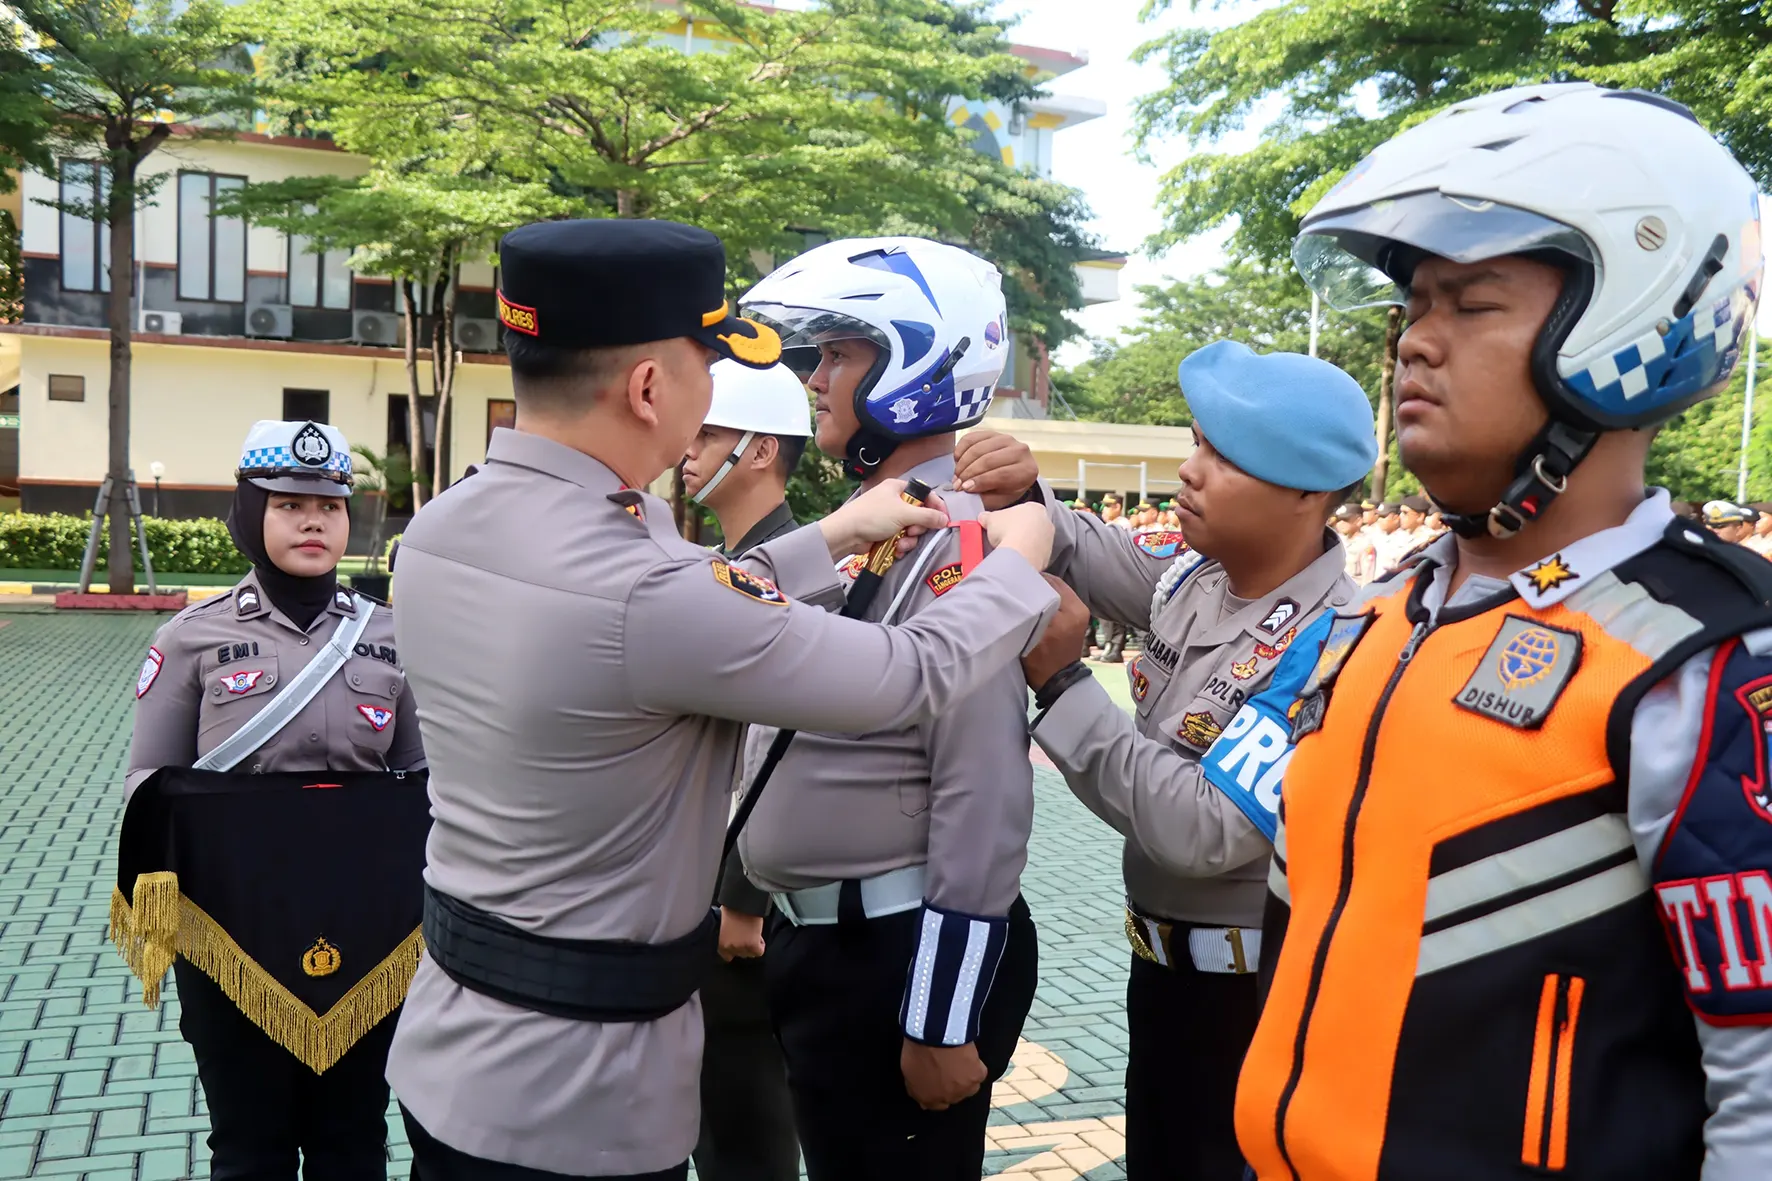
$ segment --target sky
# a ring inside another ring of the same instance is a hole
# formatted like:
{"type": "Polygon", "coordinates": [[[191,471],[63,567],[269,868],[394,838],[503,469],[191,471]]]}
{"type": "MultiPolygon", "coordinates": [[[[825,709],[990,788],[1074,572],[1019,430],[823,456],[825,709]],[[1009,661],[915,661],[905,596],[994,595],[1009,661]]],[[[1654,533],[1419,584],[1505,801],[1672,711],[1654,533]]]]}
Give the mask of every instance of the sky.
{"type": "MultiPolygon", "coordinates": [[[[1130,255],[1120,278],[1121,300],[1072,313],[1087,334],[1055,351],[1054,362],[1065,367],[1088,358],[1091,338],[1110,338],[1141,318],[1135,287],[1208,272],[1221,262],[1229,227],[1192,239],[1154,258],[1144,254],[1143,242],[1162,225],[1155,205],[1162,171],[1185,158],[1190,146],[1179,139],[1151,146],[1151,164],[1136,159],[1131,131],[1135,100],[1162,87],[1165,75],[1157,64],[1136,65],[1130,60],[1137,46],[1174,26],[1224,27],[1248,18],[1276,0],[1202,0],[1197,9],[1186,0],[1171,0],[1171,9],[1146,25],[1137,18],[1145,0],[1007,0],[998,11],[1022,15],[1010,32],[1011,41],[1088,54],[1090,64],[1051,81],[1052,93],[1096,98],[1107,104],[1106,116],[1057,132],[1053,147],[1053,178],[1083,191],[1095,215],[1091,226],[1104,247],[1130,255]]],[[[1252,116],[1244,129],[1212,146],[1215,150],[1240,151],[1254,144],[1265,120],[1252,116]]],[[[1757,324],[1761,335],[1772,335],[1772,299],[1761,300],[1757,324]]],[[[1762,207],[1772,211],[1772,198],[1762,194],[1762,207]]]]}
{"type": "MultiPolygon", "coordinates": [[[[1021,20],[1009,33],[1013,41],[1089,55],[1089,65],[1051,81],[1052,93],[1096,98],[1108,104],[1106,116],[1057,132],[1053,146],[1053,178],[1083,191],[1095,215],[1091,226],[1105,247],[1131,255],[1120,276],[1123,299],[1074,314],[1089,337],[1111,337],[1140,318],[1133,288],[1208,271],[1220,262],[1227,229],[1197,238],[1152,259],[1143,253],[1143,241],[1162,226],[1155,203],[1162,171],[1185,157],[1189,146],[1180,139],[1152,146],[1153,163],[1141,163],[1133,153],[1132,112],[1137,98],[1160,89],[1165,77],[1157,64],[1135,65],[1130,59],[1137,46],[1166,29],[1186,25],[1222,27],[1246,18],[1263,5],[1249,0],[1193,9],[1183,0],[1149,25],[1137,20],[1144,0],[1021,0],[1021,20]]],[[[1063,365],[1077,362],[1089,355],[1088,341],[1076,341],[1059,351],[1054,360],[1063,365]]],[[[1253,127],[1218,146],[1233,150],[1253,141],[1259,128],[1253,127]]],[[[1018,6],[1011,0],[1001,11],[1016,12],[1018,6]]]]}

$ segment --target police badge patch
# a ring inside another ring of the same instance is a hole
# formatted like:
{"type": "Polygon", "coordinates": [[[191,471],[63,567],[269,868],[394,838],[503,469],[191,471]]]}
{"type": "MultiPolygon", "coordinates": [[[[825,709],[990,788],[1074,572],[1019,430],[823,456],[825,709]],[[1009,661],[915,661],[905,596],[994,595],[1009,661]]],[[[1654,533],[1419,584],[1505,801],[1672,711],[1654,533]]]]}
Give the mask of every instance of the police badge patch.
{"type": "Polygon", "coordinates": [[[772,582],[721,561],[711,563],[715,580],[729,589],[770,605],[785,606],[789,601],[772,582]]]}
{"type": "Polygon", "coordinates": [[[1183,534],[1176,531],[1154,531],[1136,535],[1134,541],[1139,548],[1159,559],[1169,559],[1187,548],[1183,534]]]}
{"type": "Polygon", "coordinates": [[[251,670],[232,673],[219,678],[221,685],[230,695],[240,695],[249,692],[257,685],[264,674],[263,670],[251,670]]]}
{"type": "Polygon", "coordinates": [[[1519,729],[1536,729],[1541,725],[1579,665],[1583,639],[1579,633],[1552,627],[1525,617],[1508,615],[1468,681],[1453,700],[1459,707],[1519,729]]]}
{"type": "Polygon", "coordinates": [[[357,710],[369,723],[376,732],[384,730],[394,717],[394,710],[359,703],[357,710]]]}
{"type": "Polygon", "coordinates": [[[332,455],[332,447],[325,435],[313,422],[307,422],[295,435],[291,444],[291,451],[297,461],[306,467],[320,467],[325,465],[332,455]]]}
{"type": "Polygon", "coordinates": [[[930,590],[938,597],[951,589],[961,581],[963,574],[962,564],[956,561],[936,571],[925,580],[930,590]]]}
{"type": "Polygon", "coordinates": [[[1182,724],[1177,731],[1178,737],[1190,745],[1203,749],[1210,748],[1212,744],[1221,734],[1222,728],[1216,718],[1208,711],[1185,713],[1182,724]]]}
{"type": "Polygon", "coordinates": [[[1341,668],[1376,617],[1369,613],[1350,616],[1333,615],[1328,633],[1311,674],[1299,693],[1301,698],[1311,697],[1333,683],[1341,668]]]}
{"type": "Polygon", "coordinates": [[[164,661],[163,655],[154,647],[150,647],[139,673],[135,696],[138,700],[147,693],[159,675],[164,661]]]}
{"type": "Polygon", "coordinates": [[[1136,701],[1142,702],[1147,695],[1150,687],[1148,677],[1140,670],[1140,660],[1136,658],[1128,668],[1132,693],[1136,701]]]}

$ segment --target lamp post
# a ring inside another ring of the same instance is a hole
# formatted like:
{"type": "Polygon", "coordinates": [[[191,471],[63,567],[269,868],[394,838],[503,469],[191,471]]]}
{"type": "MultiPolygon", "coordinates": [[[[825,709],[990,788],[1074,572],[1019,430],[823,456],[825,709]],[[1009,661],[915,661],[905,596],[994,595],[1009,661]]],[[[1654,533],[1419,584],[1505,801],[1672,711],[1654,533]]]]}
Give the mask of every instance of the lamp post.
{"type": "Polygon", "coordinates": [[[158,518],[161,514],[160,509],[160,486],[164,471],[164,465],[158,461],[150,462],[149,469],[155,484],[154,513],[158,518]]]}

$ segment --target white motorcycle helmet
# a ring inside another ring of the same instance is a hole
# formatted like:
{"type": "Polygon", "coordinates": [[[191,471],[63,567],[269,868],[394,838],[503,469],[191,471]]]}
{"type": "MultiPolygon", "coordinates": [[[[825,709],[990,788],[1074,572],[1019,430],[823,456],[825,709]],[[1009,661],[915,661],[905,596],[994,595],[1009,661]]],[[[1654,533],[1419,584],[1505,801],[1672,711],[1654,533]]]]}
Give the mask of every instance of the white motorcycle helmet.
{"type": "Polygon", "coordinates": [[[1685,107],[1657,95],[1572,83],[1517,87],[1456,104],[1373,150],[1305,216],[1292,256],[1310,287],[1337,309],[1401,303],[1416,263],[1429,254],[1464,263],[1527,253],[1563,268],[1565,286],[1532,351],[1532,374],[1551,421],[1529,447],[1503,500],[1486,514],[1445,514],[1446,522],[1463,535],[1510,536],[1544,511],[1601,432],[1655,425],[1723,387],[1738,361],[1740,341],[1753,322],[1763,265],[1757,185],[1685,107]]]}
{"type": "Polygon", "coordinates": [[[833,339],[863,338],[878,346],[880,356],[853,396],[860,428],[845,447],[849,470],[863,478],[889,456],[901,440],[962,430],[983,418],[1007,357],[1006,309],[997,267],[961,249],[925,239],[896,237],[833,241],[802,254],[764,279],[740,301],[746,315],[767,321],[782,334],[784,350],[805,349],[833,339]]]}
{"type": "Polygon", "coordinates": [[[742,460],[745,452],[758,434],[805,438],[812,435],[811,415],[806,390],[792,371],[780,363],[765,369],[757,369],[726,358],[712,365],[713,391],[710,407],[703,424],[742,431],[740,440],[706,484],[691,498],[701,504],[742,460]]]}

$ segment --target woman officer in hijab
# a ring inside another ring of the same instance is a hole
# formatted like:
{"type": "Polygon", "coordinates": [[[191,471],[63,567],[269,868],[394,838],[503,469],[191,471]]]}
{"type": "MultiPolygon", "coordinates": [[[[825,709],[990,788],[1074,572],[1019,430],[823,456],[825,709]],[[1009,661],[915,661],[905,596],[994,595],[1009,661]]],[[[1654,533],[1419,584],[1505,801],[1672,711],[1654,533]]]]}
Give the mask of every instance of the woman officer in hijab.
{"type": "MultiPolygon", "coordinates": [[[[229,593],[188,607],[159,629],[140,672],[126,794],[165,766],[250,774],[407,771],[425,766],[416,711],[395,651],[391,609],[339,586],[335,572],[349,539],[350,448],[338,429],[319,423],[262,421],[252,426],[244,445],[227,527],[253,568],[229,593]],[[288,695],[279,692],[315,662],[336,666],[304,704],[313,676],[288,695]],[[274,715],[235,739],[261,713],[274,715]]],[[[229,999],[222,986],[190,961],[182,929],[176,974],[181,1033],[193,1048],[210,1115],[213,1181],[295,1179],[300,1154],[306,1181],[385,1181],[388,1089],[383,1076],[394,1016],[382,1017],[321,1073],[275,1040],[229,999]]],[[[241,891],[291,890],[289,881],[251,880],[228,884],[241,891]]],[[[258,967],[235,964],[217,975],[244,997],[238,981],[258,967]]],[[[391,1004],[404,995],[404,983],[395,981],[391,1004]]]]}

